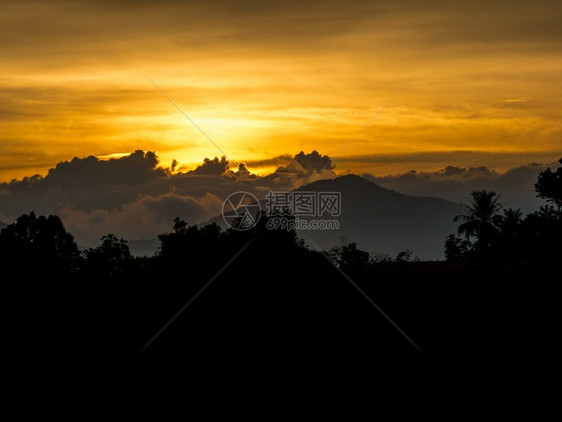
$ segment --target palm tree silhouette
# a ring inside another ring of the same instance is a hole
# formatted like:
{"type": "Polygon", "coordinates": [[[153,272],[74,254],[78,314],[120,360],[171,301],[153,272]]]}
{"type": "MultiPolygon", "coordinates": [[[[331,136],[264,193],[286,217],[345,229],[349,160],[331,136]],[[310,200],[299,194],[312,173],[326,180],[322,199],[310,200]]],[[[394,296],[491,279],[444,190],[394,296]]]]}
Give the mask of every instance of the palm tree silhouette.
{"type": "Polygon", "coordinates": [[[503,210],[503,215],[501,221],[501,230],[504,235],[510,236],[518,232],[518,229],[522,221],[523,216],[521,211],[518,207],[518,209],[509,208],[503,210]]]}
{"type": "Polygon", "coordinates": [[[466,239],[477,238],[474,247],[475,252],[480,253],[487,251],[490,247],[498,232],[498,224],[500,224],[501,218],[499,212],[503,206],[499,202],[500,195],[492,191],[481,190],[472,192],[470,203],[466,204],[461,204],[470,212],[465,215],[457,215],[454,219],[455,222],[461,220],[463,223],[458,226],[458,235],[465,235],[466,239]]]}

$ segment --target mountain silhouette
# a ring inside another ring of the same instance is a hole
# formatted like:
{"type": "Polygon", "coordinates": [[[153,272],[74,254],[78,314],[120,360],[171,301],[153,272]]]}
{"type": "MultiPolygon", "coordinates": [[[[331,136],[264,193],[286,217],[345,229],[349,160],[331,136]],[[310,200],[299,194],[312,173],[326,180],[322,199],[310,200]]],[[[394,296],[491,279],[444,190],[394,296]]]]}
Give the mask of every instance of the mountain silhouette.
{"type": "MultiPolygon", "coordinates": [[[[371,252],[388,254],[394,257],[401,251],[410,250],[417,256],[427,260],[444,258],[443,243],[448,234],[456,232],[456,225],[452,219],[463,212],[460,205],[440,198],[408,195],[384,188],[357,175],[350,174],[331,179],[320,180],[296,189],[295,192],[339,192],[341,196],[341,216],[335,217],[324,215],[324,219],[334,219],[339,221],[339,230],[297,230],[298,235],[318,247],[325,250],[340,245],[342,237],[348,243],[356,242],[361,249],[371,252]]],[[[128,241],[132,254],[138,256],[151,256],[158,247],[158,239],[128,241]]],[[[219,215],[209,220],[226,229],[223,217],[219,215]]],[[[266,199],[260,202],[262,210],[266,210],[266,199]]],[[[298,217],[307,220],[315,217],[298,217]]]]}
{"type": "Polygon", "coordinates": [[[345,175],[332,180],[321,180],[300,188],[296,191],[341,192],[341,215],[337,218],[340,223],[340,230],[315,230],[304,233],[323,249],[339,245],[341,236],[348,242],[356,242],[361,249],[379,253],[394,255],[406,249],[412,250],[415,255],[425,259],[443,259],[443,239],[447,234],[455,232],[456,227],[453,221],[454,216],[463,212],[458,204],[437,198],[406,195],[383,188],[356,175],[345,175]]]}
{"type": "MultiPolygon", "coordinates": [[[[408,249],[421,258],[426,259],[443,259],[443,240],[447,235],[456,231],[456,226],[452,219],[463,211],[459,204],[437,198],[407,195],[383,188],[359,176],[351,174],[331,179],[322,180],[297,188],[295,192],[339,192],[341,196],[341,215],[336,217],[324,215],[324,219],[339,220],[339,230],[297,230],[298,235],[324,250],[340,245],[343,237],[347,243],[355,242],[362,249],[371,252],[388,254],[394,256],[400,252],[408,249]]],[[[210,220],[224,227],[225,225],[221,215],[210,220]]],[[[262,209],[266,209],[266,201],[260,201],[262,209]]],[[[316,217],[299,217],[308,220],[316,217]]]]}

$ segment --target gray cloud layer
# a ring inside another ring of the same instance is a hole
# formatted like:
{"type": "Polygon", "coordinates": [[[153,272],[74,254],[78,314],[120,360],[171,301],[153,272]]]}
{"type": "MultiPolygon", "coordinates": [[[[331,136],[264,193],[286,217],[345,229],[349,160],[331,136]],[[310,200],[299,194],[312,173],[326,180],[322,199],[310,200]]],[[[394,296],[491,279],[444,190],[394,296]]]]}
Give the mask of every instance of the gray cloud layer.
{"type": "MultiPolygon", "coordinates": [[[[59,164],[44,177],[36,176],[0,184],[0,220],[9,223],[19,215],[32,210],[40,214],[55,213],[60,215],[69,229],[83,246],[96,245],[101,236],[110,232],[129,239],[153,238],[158,234],[170,230],[173,218],[178,216],[192,223],[204,222],[221,213],[224,198],[236,191],[247,191],[263,199],[268,190],[291,190],[315,181],[335,177],[331,159],[316,152],[298,154],[287,164],[266,176],[254,176],[243,163],[231,171],[229,162],[224,158],[207,159],[193,171],[175,174],[158,166],[158,157],[152,152],[137,151],[127,156],[103,161],[95,157],[77,158],[59,164]]],[[[471,167],[449,166],[438,172],[410,172],[398,175],[378,177],[368,174],[362,176],[386,188],[418,196],[432,196],[459,202],[465,200],[473,189],[489,189],[501,193],[506,206],[519,207],[526,213],[537,209],[543,202],[534,196],[533,186],[538,173],[546,167],[540,164],[531,164],[500,173],[485,167],[471,167]]]]}
{"type": "MultiPolygon", "coordinates": [[[[362,175],[367,179],[384,187],[408,194],[423,196],[430,196],[458,202],[467,202],[471,191],[483,189],[494,191],[501,194],[501,201],[505,207],[520,208],[525,213],[531,212],[538,209],[545,202],[535,196],[534,189],[538,173],[548,167],[541,164],[533,163],[523,166],[513,168],[503,173],[499,173],[486,167],[467,167],[449,166],[439,172],[420,172],[412,171],[404,174],[379,177],[368,174],[362,175]]],[[[554,163],[549,166],[553,168],[558,167],[558,163],[554,163]]]]}
{"type": "Polygon", "coordinates": [[[40,214],[57,213],[82,245],[95,245],[101,236],[110,232],[129,239],[150,238],[170,229],[173,218],[178,216],[192,223],[201,223],[221,213],[223,199],[235,191],[248,191],[262,199],[268,190],[290,190],[319,179],[334,177],[330,159],[315,152],[308,154],[300,153],[287,165],[264,177],[253,175],[243,163],[235,170],[229,170],[230,164],[225,158],[207,159],[194,170],[185,173],[171,174],[170,170],[158,167],[158,159],[153,152],[136,151],[128,156],[103,161],[92,156],[59,163],[45,177],[35,176],[0,184],[0,221],[11,222],[19,215],[32,210],[40,214]]]}

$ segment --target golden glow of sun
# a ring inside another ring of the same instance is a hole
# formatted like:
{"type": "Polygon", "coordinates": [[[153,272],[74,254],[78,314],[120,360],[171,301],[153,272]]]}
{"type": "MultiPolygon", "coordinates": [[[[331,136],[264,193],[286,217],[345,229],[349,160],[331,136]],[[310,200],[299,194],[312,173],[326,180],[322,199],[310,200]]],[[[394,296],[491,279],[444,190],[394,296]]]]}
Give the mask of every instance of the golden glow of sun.
{"type": "MultiPolygon", "coordinates": [[[[330,0],[319,10],[305,2],[282,8],[270,3],[243,11],[234,6],[163,4],[124,9],[104,4],[92,5],[88,12],[63,0],[59,2],[31,2],[27,8],[14,1],[3,8],[6,24],[0,27],[0,87],[0,181],[46,171],[60,161],[92,154],[107,160],[138,149],[156,151],[164,167],[176,159],[182,169],[194,168],[203,158],[226,155],[234,162],[256,161],[315,150],[333,157],[417,72],[422,74],[374,120],[335,161],[340,171],[399,172],[414,168],[438,169],[448,164],[470,164],[466,161],[452,162],[456,151],[472,151],[484,166],[499,167],[533,161],[552,162],[562,151],[562,95],[556,89],[562,69],[556,34],[544,37],[529,24],[529,31],[510,32],[514,19],[521,19],[516,7],[482,10],[465,5],[459,10],[413,6],[390,8],[379,2],[356,2],[344,8],[330,0]],[[212,143],[145,77],[146,73],[210,139],[212,143]],[[416,154],[428,154],[427,160],[414,159],[416,154]],[[491,18],[495,25],[477,26],[491,18]]],[[[551,6],[533,8],[538,28],[543,28],[555,15],[551,6]]],[[[250,169],[261,174],[275,168],[274,164],[250,169]]]]}

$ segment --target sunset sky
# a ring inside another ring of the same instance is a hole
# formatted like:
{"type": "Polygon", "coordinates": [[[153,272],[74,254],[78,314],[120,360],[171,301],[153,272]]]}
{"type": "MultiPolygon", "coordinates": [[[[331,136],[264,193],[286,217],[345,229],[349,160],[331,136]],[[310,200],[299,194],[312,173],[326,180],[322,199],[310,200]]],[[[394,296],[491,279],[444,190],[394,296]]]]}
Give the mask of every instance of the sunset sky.
{"type": "Polygon", "coordinates": [[[562,155],[562,1],[332,1],[248,1],[202,1],[118,2],[112,1],[0,1],[0,182],[47,171],[58,163],[76,156],[114,157],[137,150],[156,151],[164,166],[177,159],[182,169],[192,169],[205,158],[223,155],[148,79],[147,75],[236,163],[244,161],[253,172],[263,173],[285,162],[283,157],[316,150],[333,158],[338,171],[369,172],[376,175],[404,172],[412,169],[434,171],[449,165],[486,166],[499,170],[532,162],[552,163],[562,155]],[[338,152],[416,74],[416,79],[338,156],[338,152]]]}

